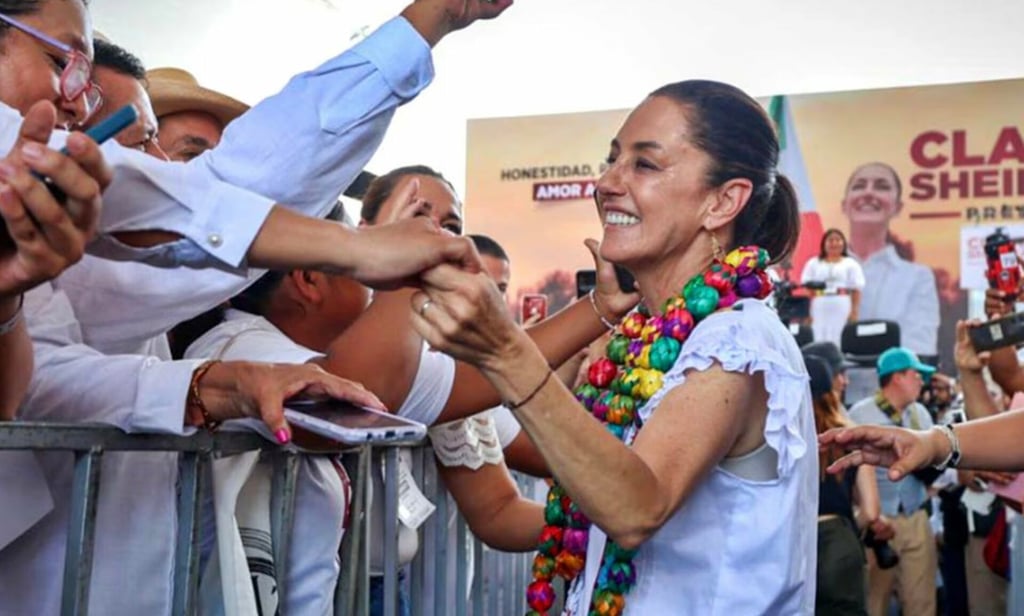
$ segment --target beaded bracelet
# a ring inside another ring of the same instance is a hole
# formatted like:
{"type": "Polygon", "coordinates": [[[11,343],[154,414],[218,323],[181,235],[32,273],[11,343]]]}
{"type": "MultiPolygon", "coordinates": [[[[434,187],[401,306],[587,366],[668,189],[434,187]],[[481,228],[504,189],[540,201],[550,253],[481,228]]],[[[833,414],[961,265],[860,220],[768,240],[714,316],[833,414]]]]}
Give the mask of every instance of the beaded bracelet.
{"type": "Polygon", "coordinates": [[[5,335],[14,329],[17,325],[22,315],[22,309],[24,301],[24,294],[20,295],[19,294],[18,305],[13,315],[9,319],[2,323],[0,323],[0,335],[5,335]]]}
{"type": "Polygon", "coordinates": [[[220,426],[221,422],[213,418],[209,411],[203,402],[200,394],[199,387],[202,379],[206,374],[215,364],[220,363],[219,360],[208,360],[198,366],[192,376],[189,387],[189,392],[187,400],[187,406],[189,413],[194,415],[194,410],[198,410],[201,417],[201,421],[195,421],[193,425],[200,425],[208,430],[212,432],[220,426]]]}
{"type": "Polygon", "coordinates": [[[614,330],[617,325],[606,319],[599,309],[596,301],[594,289],[591,289],[588,295],[594,311],[603,325],[610,330],[614,330]]]}
{"type": "Polygon", "coordinates": [[[548,382],[554,373],[554,371],[549,368],[547,373],[544,378],[537,387],[533,390],[523,399],[519,403],[514,403],[509,401],[505,401],[504,406],[510,410],[515,410],[523,406],[531,401],[544,387],[548,382]]]}

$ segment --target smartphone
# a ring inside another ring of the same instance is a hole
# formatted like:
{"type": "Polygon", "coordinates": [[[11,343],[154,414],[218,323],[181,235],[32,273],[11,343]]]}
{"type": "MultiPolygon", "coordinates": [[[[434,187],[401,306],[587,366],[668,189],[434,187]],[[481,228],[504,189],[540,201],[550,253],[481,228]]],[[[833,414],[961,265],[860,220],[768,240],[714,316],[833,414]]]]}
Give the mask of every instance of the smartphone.
{"type": "MultiPolygon", "coordinates": [[[[590,269],[585,270],[577,270],[576,275],[577,298],[581,298],[590,292],[596,285],[596,270],[590,269]]],[[[615,272],[619,288],[623,293],[633,293],[637,292],[635,285],[635,279],[629,271],[620,265],[614,265],[615,272]]]]}
{"type": "MultiPolygon", "coordinates": [[[[132,105],[125,105],[106,119],[84,132],[100,145],[108,140],[135,122],[138,117],[137,109],[132,105]]],[[[56,200],[63,205],[66,201],[66,194],[48,178],[33,172],[35,176],[43,182],[56,200]]],[[[5,248],[14,246],[13,240],[8,233],[5,221],[0,218],[0,247],[5,248]]],[[[68,151],[66,146],[59,151],[64,155],[68,155],[68,151]]]]}
{"type": "Polygon", "coordinates": [[[575,275],[576,283],[576,295],[577,299],[584,297],[594,289],[596,285],[596,271],[592,269],[588,269],[586,270],[578,270],[575,275]]]}
{"type": "Polygon", "coordinates": [[[548,306],[548,299],[546,295],[538,294],[525,294],[521,300],[521,324],[532,323],[547,318],[548,306]]]}
{"type": "Polygon", "coordinates": [[[426,437],[426,425],[392,414],[362,407],[341,400],[296,398],[286,401],[284,413],[287,420],[294,425],[309,431],[344,444],[356,445],[370,443],[416,441],[426,437]]]}
{"type": "Polygon", "coordinates": [[[986,351],[1019,344],[1024,342],[1024,313],[1014,313],[998,319],[990,321],[968,329],[969,337],[976,351],[986,351]]]}

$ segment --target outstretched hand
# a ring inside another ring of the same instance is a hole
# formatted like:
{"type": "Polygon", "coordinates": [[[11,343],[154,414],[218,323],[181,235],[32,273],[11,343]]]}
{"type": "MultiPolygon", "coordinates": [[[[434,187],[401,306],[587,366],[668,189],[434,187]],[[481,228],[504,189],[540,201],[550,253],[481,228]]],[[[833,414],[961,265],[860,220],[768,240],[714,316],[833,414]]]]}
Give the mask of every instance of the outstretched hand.
{"type": "Polygon", "coordinates": [[[941,451],[946,439],[939,434],[940,441],[935,439],[936,431],[918,431],[889,426],[863,426],[831,429],[818,436],[820,448],[835,446],[851,452],[832,463],[826,470],[830,473],[839,474],[851,467],[866,464],[889,468],[888,476],[891,481],[898,481],[910,473],[936,463],[944,458],[946,452],[941,451]]]}
{"type": "Polygon", "coordinates": [[[466,27],[479,20],[494,19],[512,5],[514,0],[416,0],[401,13],[424,38],[430,46],[434,46],[447,34],[466,27]]]}
{"type": "Polygon", "coordinates": [[[368,286],[378,289],[393,289],[405,286],[421,286],[420,274],[439,265],[447,264],[473,274],[480,272],[482,268],[479,256],[470,238],[456,236],[440,228],[430,218],[416,217],[385,225],[363,226],[355,230],[355,243],[352,248],[358,259],[352,270],[345,273],[368,286]]]}
{"type": "Polygon", "coordinates": [[[520,327],[512,320],[502,295],[491,279],[482,273],[472,274],[444,265],[423,273],[423,289],[412,296],[413,326],[431,347],[474,365],[483,366],[492,361],[510,355],[506,352],[520,335],[525,335],[520,327]]]}

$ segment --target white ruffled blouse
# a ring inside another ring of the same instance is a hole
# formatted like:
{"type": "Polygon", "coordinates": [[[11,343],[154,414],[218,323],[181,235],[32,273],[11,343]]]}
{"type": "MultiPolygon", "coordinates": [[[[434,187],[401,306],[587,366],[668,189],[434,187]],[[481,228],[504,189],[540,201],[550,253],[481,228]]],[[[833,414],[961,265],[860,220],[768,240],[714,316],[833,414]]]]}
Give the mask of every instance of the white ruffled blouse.
{"type": "MultiPolygon", "coordinates": [[[[626,615],[674,614],[683,615],[812,614],[814,606],[817,542],[818,465],[813,410],[805,367],[797,344],[774,312],[758,300],[743,300],[732,310],[714,314],[699,324],[685,344],[673,368],[665,374],[663,388],[638,411],[642,421],[647,422],[668,392],[685,381],[687,370],[705,370],[717,361],[725,370],[763,374],[768,396],[768,412],[764,434],[767,445],[777,454],[776,478],[765,481],[747,480],[717,465],[660,530],[641,547],[634,561],[637,571],[637,584],[626,597],[626,615]]],[[[573,585],[566,602],[566,615],[586,615],[607,536],[596,526],[591,529],[586,568],[573,585]]],[[[630,444],[636,435],[635,429],[626,439],[630,444]]]]}

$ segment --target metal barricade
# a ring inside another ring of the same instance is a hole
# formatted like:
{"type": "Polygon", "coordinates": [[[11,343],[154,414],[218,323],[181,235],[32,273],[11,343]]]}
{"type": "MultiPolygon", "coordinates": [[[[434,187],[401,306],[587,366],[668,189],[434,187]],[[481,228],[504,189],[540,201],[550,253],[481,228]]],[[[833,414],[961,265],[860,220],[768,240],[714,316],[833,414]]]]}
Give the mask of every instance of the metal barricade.
{"type": "Polygon", "coordinates": [[[261,450],[272,456],[274,469],[273,482],[274,506],[271,511],[272,540],[275,559],[278,564],[278,593],[283,594],[287,553],[295,507],[295,489],[299,454],[293,449],[280,447],[251,432],[222,431],[215,433],[201,431],[189,436],[162,434],[128,434],[116,428],[95,424],[68,424],[9,422],[0,424],[0,450],[67,451],[75,456],[68,538],[64,569],[61,614],[68,616],[83,616],[87,614],[91,575],[98,494],[102,477],[100,472],[102,457],[107,451],[138,452],[179,452],[178,524],[174,568],[173,615],[190,615],[196,613],[197,603],[201,507],[207,472],[212,457],[261,450]]]}
{"type": "MultiPolygon", "coordinates": [[[[513,616],[526,613],[525,590],[531,575],[533,553],[507,553],[490,549],[471,534],[465,521],[456,509],[438,476],[431,447],[419,446],[412,451],[412,476],[436,509],[419,530],[421,547],[408,567],[409,574],[403,592],[408,592],[410,612],[415,616],[513,616]]],[[[394,447],[386,447],[383,456],[385,496],[384,529],[383,616],[396,616],[398,612],[399,572],[398,561],[398,450],[394,447]]],[[[535,478],[513,473],[520,493],[530,497],[535,478]]],[[[367,614],[368,611],[343,612],[337,614],[367,614]]],[[[363,537],[369,533],[363,528],[363,537]]]]}
{"type": "MultiPolygon", "coordinates": [[[[420,549],[408,569],[410,574],[402,585],[398,567],[399,445],[380,448],[361,447],[344,450],[343,461],[351,480],[350,522],[340,548],[341,570],[335,594],[335,613],[341,616],[370,614],[370,512],[371,473],[383,471],[384,477],[384,503],[383,616],[397,616],[399,590],[408,594],[412,614],[419,616],[492,616],[525,614],[525,588],[530,577],[532,553],[511,554],[489,549],[473,537],[438,477],[431,447],[420,445],[413,448],[412,475],[437,508],[420,529],[420,549]],[[383,469],[374,468],[374,451],[382,453],[383,469]]],[[[71,506],[63,582],[61,614],[68,616],[85,616],[88,608],[101,462],[105,451],[179,452],[178,524],[174,568],[173,615],[191,616],[197,609],[201,509],[211,458],[258,450],[273,458],[271,533],[279,597],[285,594],[287,555],[295,509],[296,481],[300,454],[293,448],[282,448],[251,432],[221,431],[213,434],[201,431],[189,436],[158,434],[130,434],[106,425],[0,422],[0,450],[67,451],[75,456],[71,506]]],[[[515,475],[521,493],[529,495],[534,478],[515,475]]]]}

